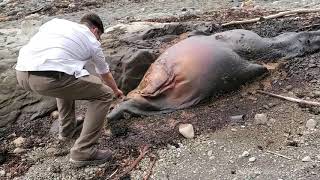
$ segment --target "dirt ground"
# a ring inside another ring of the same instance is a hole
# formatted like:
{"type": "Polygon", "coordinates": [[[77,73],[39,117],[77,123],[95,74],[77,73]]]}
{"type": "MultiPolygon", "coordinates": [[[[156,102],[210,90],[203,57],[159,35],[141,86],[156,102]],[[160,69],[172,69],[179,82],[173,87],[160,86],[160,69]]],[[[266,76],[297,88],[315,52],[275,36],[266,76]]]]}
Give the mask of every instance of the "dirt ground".
{"type": "MultiPolygon", "coordinates": [[[[221,95],[194,107],[163,115],[131,118],[120,124],[119,128],[127,130],[111,137],[107,130],[100,140],[99,146],[111,148],[115,154],[115,160],[98,167],[88,167],[74,170],[68,163],[68,150],[72,144],[59,144],[48,132],[54,119],[50,116],[34,121],[29,121],[30,116],[23,116],[0,138],[2,148],[8,151],[8,159],[0,168],[6,173],[0,179],[88,179],[143,179],[153,159],[157,159],[150,179],[283,179],[320,179],[320,166],[319,139],[320,133],[319,128],[308,129],[305,124],[310,118],[319,123],[320,119],[320,109],[281,100],[257,93],[257,89],[292,97],[296,97],[312,101],[320,101],[320,52],[286,61],[275,60],[277,67],[269,76],[243,87],[239,90],[221,95]],[[136,169],[127,175],[121,175],[139,154],[139,148],[146,144],[150,146],[150,150],[136,169]],[[22,155],[16,155],[11,153],[14,148],[11,142],[18,136],[28,137],[26,148],[28,152],[22,155]],[[189,123],[193,125],[196,135],[194,139],[186,139],[179,134],[177,127],[177,123],[189,123]],[[254,116],[262,113],[267,116],[267,122],[257,123],[254,116]],[[232,120],[229,116],[246,115],[243,120],[232,120]],[[50,148],[55,150],[53,154],[47,153],[50,148]],[[248,155],[242,156],[246,150],[248,155]]],[[[127,14],[123,10],[116,16],[108,16],[105,20],[109,26],[123,19],[127,20],[140,19],[140,15],[129,14],[145,8],[144,13],[149,15],[147,19],[160,22],[169,21],[229,21],[243,17],[254,17],[258,14],[267,14],[274,13],[276,7],[284,9],[305,6],[315,6],[320,4],[315,1],[297,1],[298,3],[284,0],[277,3],[269,1],[258,1],[260,8],[269,6],[269,10],[245,11],[241,13],[233,13],[229,10],[214,11],[211,6],[222,7],[230,7],[233,2],[211,1],[201,1],[197,3],[193,1],[159,1],[132,3],[124,2],[124,7],[133,6],[127,14]],[[203,8],[201,14],[186,16],[182,19],[172,17],[170,13],[186,7],[192,7],[196,10],[203,8]],[[157,13],[157,8],[151,9],[152,3],[158,3],[159,14],[165,8],[165,14],[150,15],[150,11],[157,13]]],[[[272,37],[288,31],[318,30],[320,21],[318,13],[312,13],[305,15],[301,15],[271,20],[248,25],[238,26],[214,30],[212,32],[238,28],[249,29],[264,37],[272,37]]],[[[77,115],[83,115],[86,107],[86,103],[80,102],[77,106],[77,115]]],[[[72,19],[78,19],[82,11],[64,15],[57,15],[72,19]]],[[[109,14],[122,9],[113,2],[106,5],[105,10],[113,6],[114,11],[109,14]]],[[[103,11],[104,5],[96,12],[107,13],[103,11]]]]}

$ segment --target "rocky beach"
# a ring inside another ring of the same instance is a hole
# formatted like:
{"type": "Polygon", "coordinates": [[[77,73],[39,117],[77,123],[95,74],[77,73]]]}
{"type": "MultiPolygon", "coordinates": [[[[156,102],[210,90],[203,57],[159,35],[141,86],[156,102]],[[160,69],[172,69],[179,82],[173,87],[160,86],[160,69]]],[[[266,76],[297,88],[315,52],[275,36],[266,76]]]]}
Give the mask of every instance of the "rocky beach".
{"type": "MultiPolygon", "coordinates": [[[[95,12],[101,16],[106,29],[102,37],[102,47],[118,84],[126,93],[135,88],[152,62],[169,47],[186,38],[196,30],[212,34],[233,29],[245,29],[253,31],[263,37],[272,37],[288,32],[312,31],[320,28],[320,11],[291,14],[277,18],[269,19],[259,18],[285,11],[299,9],[319,9],[320,4],[319,0],[280,0],[232,1],[214,0],[210,1],[200,0],[118,0],[81,1],[75,0],[34,0],[30,1],[12,0],[0,0],[0,179],[165,179],[233,179],[308,179],[315,180],[320,179],[320,155],[319,151],[320,141],[320,107],[312,106],[283,100],[259,93],[259,89],[288,97],[297,98],[309,101],[320,101],[320,51],[288,60],[279,60],[266,64],[271,72],[268,76],[246,85],[237,90],[211,99],[193,107],[167,114],[144,117],[134,117],[117,123],[118,132],[111,132],[107,125],[98,146],[110,148],[115,154],[114,160],[102,165],[74,168],[69,163],[69,150],[73,142],[61,143],[56,138],[56,125],[57,119],[55,99],[24,91],[17,84],[14,68],[20,48],[25,45],[42,24],[53,18],[63,18],[78,22],[81,16],[88,12],[95,12]],[[141,149],[148,144],[148,150],[137,167],[127,173],[125,172],[139,155],[141,149]],[[258,22],[224,26],[222,24],[237,20],[258,18],[258,22]],[[183,135],[180,124],[186,124],[192,128],[193,135],[183,135]]],[[[78,101],[76,105],[76,119],[83,119],[86,108],[86,102],[78,101]]]]}

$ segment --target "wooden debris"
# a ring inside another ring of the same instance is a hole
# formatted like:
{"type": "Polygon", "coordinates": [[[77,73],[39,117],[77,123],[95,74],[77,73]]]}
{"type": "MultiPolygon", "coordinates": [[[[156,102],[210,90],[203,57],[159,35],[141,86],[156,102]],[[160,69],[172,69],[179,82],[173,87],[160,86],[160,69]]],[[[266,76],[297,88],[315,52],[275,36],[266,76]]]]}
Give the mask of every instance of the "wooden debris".
{"type": "Polygon", "coordinates": [[[123,177],[124,176],[133,170],[145,156],[147,154],[149,147],[149,145],[145,145],[141,148],[140,149],[140,154],[137,159],[133,162],[127,170],[120,174],[120,177],[123,177]]]}
{"type": "Polygon", "coordinates": [[[118,172],[119,169],[116,169],[108,178],[108,179],[112,179],[114,175],[118,172]]]}
{"type": "Polygon", "coordinates": [[[258,93],[265,94],[273,97],[277,97],[277,98],[286,100],[291,102],[295,102],[301,104],[311,105],[314,106],[319,106],[320,108],[320,103],[318,102],[312,101],[308,101],[301,99],[289,97],[275,94],[259,90],[257,90],[258,93]]]}
{"type": "Polygon", "coordinates": [[[280,157],[290,160],[293,160],[291,158],[281,154],[271,151],[267,150],[266,152],[280,157]]]}
{"type": "Polygon", "coordinates": [[[146,175],[144,176],[143,180],[148,180],[150,177],[152,173],[152,170],[154,166],[157,159],[155,155],[151,155],[153,156],[150,156],[151,163],[146,175]]]}
{"type": "Polygon", "coordinates": [[[245,24],[259,22],[257,21],[272,19],[282,17],[288,15],[290,15],[300,13],[307,13],[320,12],[320,8],[315,8],[317,9],[299,9],[287,11],[277,13],[277,14],[270,15],[268,16],[255,18],[246,20],[238,21],[233,21],[226,23],[225,23],[220,26],[224,27],[228,26],[235,25],[245,24]]]}

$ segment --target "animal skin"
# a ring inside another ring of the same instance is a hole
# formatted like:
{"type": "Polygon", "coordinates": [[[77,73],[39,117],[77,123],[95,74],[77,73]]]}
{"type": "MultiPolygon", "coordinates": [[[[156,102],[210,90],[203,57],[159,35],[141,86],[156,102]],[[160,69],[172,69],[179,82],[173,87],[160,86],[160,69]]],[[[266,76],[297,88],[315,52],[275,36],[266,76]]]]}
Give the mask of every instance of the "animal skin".
{"type": "Polygon", "coordinates": [[[166,50],[149,68],[137,88],[130,92],[124,101],[117,104],[107,117],[110,120],[116,120],[123,117],[124,111],[130,114],[143,115],[149,115],[170,112],[192,106],[214,95],[235,89],[242,85],[259,77],[268,72],[264,66],[257,64],[251,62],[256,61],[262,61],[266,62],[275,61],[281,59],[288,59],[317,51],[320,46],[320,31],[301,32],[297,33],[293,32],[287,33],[271,38],[263,38],[251,31],[239,29],[219,33],[208,36],[200,35],[190,37],[174,45],[166,50]]]}

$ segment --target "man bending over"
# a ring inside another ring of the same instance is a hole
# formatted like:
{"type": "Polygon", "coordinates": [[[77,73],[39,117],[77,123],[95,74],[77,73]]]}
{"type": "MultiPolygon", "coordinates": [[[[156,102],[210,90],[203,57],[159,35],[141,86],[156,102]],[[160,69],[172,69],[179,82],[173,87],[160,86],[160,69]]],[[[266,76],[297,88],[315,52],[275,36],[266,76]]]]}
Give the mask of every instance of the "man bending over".
{"type": "Polygon", "coordinates": [[[81,17],[80,24],[62,19],[54,19],[41,26],[37,34],[20,50],[16,67],[17,80],[20,86],[27,90],[46,96],[56,97],[59,114],[59,139],[64,141],[73,138],[77,130],[82,129],[80,134],[70,151],[70,161],[77,166],[82,166],[92,164],[101,164],[111,159],[112,155],[111,150],[98,150],[94,146],[97,142],[101,132],[108,109],[114,95],[119,98],[123,96],[122,92],[117,86],[106,62],[100,43],[100,37],[104,30],[103,23],[98,15],[91,13],[81,17]],[[88,100],[89,102],[85,118],[82,124],[75,121],[75,100],[88,100]],[[89,62],[94,63],[96,72],[100,74],[101,80],[97,77],[89,74],[84,68],[85,64],[89,62]]]}

